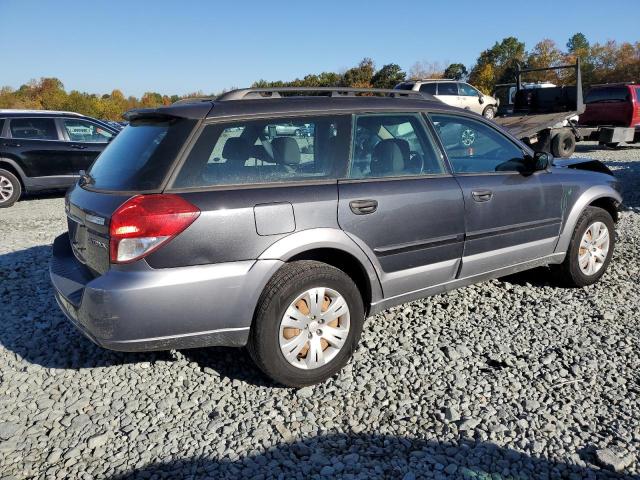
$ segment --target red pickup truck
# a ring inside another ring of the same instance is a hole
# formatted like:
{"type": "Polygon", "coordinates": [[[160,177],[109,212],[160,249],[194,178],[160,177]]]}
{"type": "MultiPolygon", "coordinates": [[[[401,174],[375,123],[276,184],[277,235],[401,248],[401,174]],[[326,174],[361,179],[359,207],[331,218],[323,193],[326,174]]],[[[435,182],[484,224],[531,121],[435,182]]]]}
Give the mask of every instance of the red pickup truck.
{"type": "Polygon", "coordinates": [[[586,107],[584,112],[579,117],[579,133],[585,139],[595,140],[613,147],[622,142],[632,143],[640,142],[640,85],[634,83],[596,85],[587,94],[584,101],[586,107]]]}

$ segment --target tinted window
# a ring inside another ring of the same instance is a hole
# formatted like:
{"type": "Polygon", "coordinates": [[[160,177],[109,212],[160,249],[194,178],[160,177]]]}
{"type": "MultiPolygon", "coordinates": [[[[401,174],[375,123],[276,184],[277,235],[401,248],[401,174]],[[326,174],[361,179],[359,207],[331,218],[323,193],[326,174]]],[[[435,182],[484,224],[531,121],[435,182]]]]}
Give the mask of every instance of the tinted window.
{"type": "Polygon", "coordinates": [[[134,121],[119,133],[96,160],[89,172],[92,178],[90,187],[102,190],[121,191],[153,190],[159,187],[189,134],[195,125],[196,121],[181,119],[173,119],[164,121],[134,121]]]}
{"type": "Polygon", "coordinates": [[[74,119],[64,119],[63,122],[64,127],[69,137],[70,141],[75,142],[106,143],[113,135],[104,128],[90,122],[84,120],[74,119]]]}
{"type": "Polygon", "coordinates": [[[479,94],[477,90],[469,85],[464,83],[461,83],[457,85],[459,85],[460,95],[465,96],[479,96],[479,94]]]}
{"type": "Polygon", "coordinates": [[[438,83],[438,95],[453,95],[457,96],[458,94],[458,88],[456,83],[452,82],[440,82],[442,83],[438,83]]]}
{"type": "Polygon", "coordinates": [[[200,187],[235,184],[283,182],[335,178],[342,174],[346,166],[350,133],[350,120],[349,116],[327,117],[286,118],[211,125],[205,127],[189,155],[173,186],[179,188],[200,187]]]}
{"type": "Polygon", "coordinates": [[[414,85],[414,83],[401,83],[395,87],[395,89],[404,90],[412,90],[414,85]]]}
{"type": "Polygon", "coordinates": [[[407,114],[397,114],[393,115],[373,115],[361,116],[357,117],[352,157],[352,163],[349,174],[350,178],[386,177],[444,173],[442,159],[433,147],[433,144],[423,128],[419,116],[407,114]]]}
{"type": "Polygon", "coordinates": [[[504,135],[482,122],[465,117],[444,115],[431,115],[432,120],[444,147],[453,169],[457,173],[480,173],[510,171],[524,171],[523,151],[504,135]]]}
{"type": "Polygon", "coordinates": [[[5,120],[6,119],[0,119],[0,136],[2,136],[3,135],[3,131],[5,120]]]}
{"type": "Polygon", "coordinates": [[[44,140],[58,140],[58,136],[54,120],[49,118],[15,118],[10,121],[11,136],[14,138],[44,140]]]}
{"type": "Polygon", "coordinates": [[[585,100],[585,104],[596,103],[601,103],[624,102],[630,101],[630,90],[626,87],[608,87],[606,88],[597,88],[590,91],[585,100]]]}
{"type": "Polygon", "coordinates": [[[436,94],[436,83],[425,83],[427,84],[422,84],[420,87],[420,92],[426,93],[434,95],[436,94]]]}

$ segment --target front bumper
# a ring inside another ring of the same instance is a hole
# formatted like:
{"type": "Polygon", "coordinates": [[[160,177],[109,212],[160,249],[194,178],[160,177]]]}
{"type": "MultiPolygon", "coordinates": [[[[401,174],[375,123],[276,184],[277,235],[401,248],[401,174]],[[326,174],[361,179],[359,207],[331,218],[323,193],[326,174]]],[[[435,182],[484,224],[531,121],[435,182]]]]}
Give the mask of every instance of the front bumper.
{"type": "Polygon", "coordinates": [[[54,240],[50,274],[58,304],[70,321],[89,338],[99,345],[112,350],[129,351],[163,350],[209,346],[242,346],[246,344],[256,303],[267,281],[283,263],[278,260],[253,260],[165,269],[153,269],[143,260],[130,265],[114,266],[103,275],[95,277],[73,255],[68,236],[64,234],[54,240]]]}

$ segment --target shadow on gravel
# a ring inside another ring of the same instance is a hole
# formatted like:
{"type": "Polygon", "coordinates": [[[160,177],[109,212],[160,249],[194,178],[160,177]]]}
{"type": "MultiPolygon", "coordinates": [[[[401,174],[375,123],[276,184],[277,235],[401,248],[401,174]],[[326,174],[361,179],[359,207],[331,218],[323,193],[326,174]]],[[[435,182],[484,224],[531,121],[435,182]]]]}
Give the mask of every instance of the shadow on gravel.
{"type": "Polygon", "coordinates": [[[39,246],[0,255],[0,309],[2,313],[0,325],[0,346],[12,352],[26,362],[49,368],[74,369],[109,366],[140,362],[150,362],[170,359],[169,353],[164,352],[141,354],[122,353],[106,350],[94,344],[75,329],[69,321],[64,317],[55,301],[52,288],[49,281],[48,269],[51,246],[39,246]]]}
{"type": "Polygon", "coordinates": [[[599,469],[591,453],[586,453],[572,459],[571,463],[554,462],[541,457],[532,456],[486,442],[462,439],[454,443],[445,443],[393,436],[358,434],[337,434],[313,437],[292,443],[283,443],[269,448],[266,452],[235,459],[214,460],[206,458],[183,459],[170,462],[151,464],[128,473],[111,478],[117,480],[147,478],[161,479],[282,478],[315,478],[420,479],[424,478],[493,479],[638,479],[638,475],[625,475],[599,469]]]}

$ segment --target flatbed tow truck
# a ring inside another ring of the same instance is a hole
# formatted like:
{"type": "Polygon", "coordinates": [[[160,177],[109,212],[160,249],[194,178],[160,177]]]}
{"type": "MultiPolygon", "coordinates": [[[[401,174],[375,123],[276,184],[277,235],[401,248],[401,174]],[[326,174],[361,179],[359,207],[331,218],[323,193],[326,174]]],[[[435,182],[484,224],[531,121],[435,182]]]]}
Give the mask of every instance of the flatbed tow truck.
{"type": "Polygon", "coordinates": [[[508,130],[515,136],[529,145],[536,151],[542,151],[553,154],[555,157],[566,158],[571,156],[575,150],[576,141],[580,139],[580,134],[575,125],[578,117],[585,109],[583,98],[580,64],[578,60],[574,65],[564,65],[546,68],[518,69],[516,73],[516,88],[512,110],[501,100],[501,104],[494,121],[508,130]],[[560,69],[575,69],[576,86],[556,86],[544,88],[525,88],[522,77],[528,73],[559,70],[560,69]]]}

